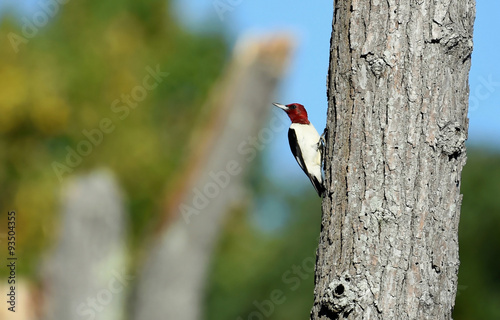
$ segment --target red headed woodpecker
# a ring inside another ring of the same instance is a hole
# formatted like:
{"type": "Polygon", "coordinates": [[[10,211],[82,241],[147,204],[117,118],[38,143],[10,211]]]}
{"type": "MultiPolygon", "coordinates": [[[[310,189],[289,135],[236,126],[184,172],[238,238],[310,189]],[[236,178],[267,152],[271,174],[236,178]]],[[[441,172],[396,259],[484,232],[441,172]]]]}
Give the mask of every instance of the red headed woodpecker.
{"type": "Polygon", "coordinates": [[[285,111],[289,117],[292,123],[288,132],[289,145],[294,156],[299,165],[309,178],[319,196],[321,196],[324,190],[321,169],[321,138],[317,131],[308,119],[307,113],[303,105],[296,103],[285,105],[277,103],[272,103],[277,107],[285,111]]]}

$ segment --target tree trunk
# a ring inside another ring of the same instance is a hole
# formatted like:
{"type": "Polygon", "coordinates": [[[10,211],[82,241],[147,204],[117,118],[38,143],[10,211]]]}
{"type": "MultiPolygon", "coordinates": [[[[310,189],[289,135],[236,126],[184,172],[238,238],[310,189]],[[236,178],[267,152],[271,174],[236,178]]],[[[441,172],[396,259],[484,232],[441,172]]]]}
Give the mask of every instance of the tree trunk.
{"type": "Polygon", "coordinates": [[[122,193],[111,172],[101,168],[86,175],[74,178],[63,188],[62,217],[61,234],[53,252],[43,265],[43,308],[45,320],[80,320],[84,319],[103,320],[116,320],[124,318],[124,307],[126,303],[126,293],[134,278],[127,270],[127,259],[126,236],[128,224],[122,193]]]}
{"type": "Polygon", "coordinates": [[[365,1],[339,0],[335,2],[328,85],[329,102],[325,162],[326,187],[328,191],[323,201],[322,229],[317,255],[314,304],[310,319],[451,319],[457,286],[458,260],[458,226],[461,201],[460,188],[461,171],[466,159],[464,143],[467,137],[468,77],[472,47],[472,36],[475,7],[475,0],[409,0],[365,1]]]}

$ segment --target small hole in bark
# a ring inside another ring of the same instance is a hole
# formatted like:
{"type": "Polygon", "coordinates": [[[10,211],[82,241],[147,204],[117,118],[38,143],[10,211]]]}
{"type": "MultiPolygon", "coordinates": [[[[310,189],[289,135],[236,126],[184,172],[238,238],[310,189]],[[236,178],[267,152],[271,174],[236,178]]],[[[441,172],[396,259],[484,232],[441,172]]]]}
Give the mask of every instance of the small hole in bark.
{"type": "Polygon", "coordinates": [[[318,316],[323,317],[323,316],[327,318],[328,319],[339,319],[339,313],[333,311],[329,309],[327,305],[323,304],[322,306],[321,304],[321,308],[318,313],[318,316]]]}
{"type": "Polygon", "coordinates": [[[341,284],[337,286],[334,290],[335,295],[339,296],[343,294],[345,289],[344,290],[344,286],[341,284]]]}
{"type": "Polygon", "coordinates": [[[457,151],[453,153],[449,155],[448,154],[449,161],[454,160],[452,159],[457,160],[461,153],[460,151],[457,151]]]}
{"type": "Polygon", "coordinates": [[[432,265],[432,267],[435,271],[435,272],[439,274],[441,272],[439,267],[436,265],[432,265]]]}

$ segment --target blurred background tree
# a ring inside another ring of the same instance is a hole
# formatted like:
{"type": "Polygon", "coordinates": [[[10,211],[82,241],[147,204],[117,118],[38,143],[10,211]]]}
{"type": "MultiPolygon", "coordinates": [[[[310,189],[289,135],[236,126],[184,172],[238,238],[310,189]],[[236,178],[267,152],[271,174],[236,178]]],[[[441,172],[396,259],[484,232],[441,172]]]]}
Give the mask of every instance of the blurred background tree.
{"type": "MultiPolygon", "coordinates": [[[[212,24],[201,33],[190,31],[178,24],[169,1],[145,0],[105,1],[89,0],[84,2],[68,1],[53,18],[15,52],[7,38],[10,32],[23,36],[21,15],[3,10],[0,17],[0,126],[0,224],[3,242],[7,209],[19,211],[17,253],[22,264],[18,266],[18,275],[36,279],[41,257],[57,238],[60,212],[58,194],[62,185],[52,167],[53,162],[65,163],[69,147],[74,148],[86,138],[82,131],[98,128],[100,119],[110,118],[116,128],[102,140],[70,175],[105,165],[113,170],[126,193],[131,228],[129,240],[135,256],[161,218],[164,196],[175,190],[179,173],[193,147],[189,139],[210,111],[203,107],[209,90],[222,71],[228,56],[229,46],[224,30],[212,24]],[[131,93],[147,74],[146,66],[157,67],[170,74],[122,119],[111,108],[113,101],[131,93]]],[[[312,305],[313,273],[308,271],[310,257],[314,258],[320,224],[320,202],[306,179],[295,181],[269,181],[261,153],[260,160],[248,176],[248,184],[253,191],[253,198],[247,206],[234,210],[228,219],[212,264],[206,301],[206,319],[248,319],[251,312],[260,312],[264,319],[305,319],[312,305]],[[280,290],[285,298],[267,317],[257,306],[269,299],[274,290],[280,290]],[[300,184],[307,194],[301,196],[289,186],[300,184]]],[[[471,148],[468,153],[468,162],[464,169],[462,189],[464,196],[460,229],[461,265],[455,319],[500,319],[500,238],[497,231],[500,227],[500,156],[498,151],[485,152],[471,148]]],[[[0,268],[2,279],[8,269],[0,268]]]]}

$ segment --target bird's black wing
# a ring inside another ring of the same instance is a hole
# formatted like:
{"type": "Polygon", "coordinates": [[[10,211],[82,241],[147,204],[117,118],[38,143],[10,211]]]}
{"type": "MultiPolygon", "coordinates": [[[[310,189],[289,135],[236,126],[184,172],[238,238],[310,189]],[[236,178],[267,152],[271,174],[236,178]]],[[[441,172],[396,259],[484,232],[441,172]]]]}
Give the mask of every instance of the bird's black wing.
{"type": "Polygon", "coordinates": [[[319,196],[321,197],[324,191],[325,190],[323,185],[320,183],[316,177],[309,175],[308,176],[309,178],[318,195],[319,196]]]}
{"type": "Polygon", "coordinates": [[[302,153],[299,146],[296,134],[294,129],[290,128],[288,132],[288,135],[289,143],[291,151],[299,165],[306,174],[308,174],[303,157],[302,153]]]}

